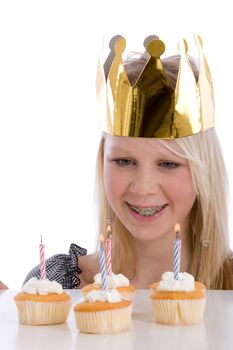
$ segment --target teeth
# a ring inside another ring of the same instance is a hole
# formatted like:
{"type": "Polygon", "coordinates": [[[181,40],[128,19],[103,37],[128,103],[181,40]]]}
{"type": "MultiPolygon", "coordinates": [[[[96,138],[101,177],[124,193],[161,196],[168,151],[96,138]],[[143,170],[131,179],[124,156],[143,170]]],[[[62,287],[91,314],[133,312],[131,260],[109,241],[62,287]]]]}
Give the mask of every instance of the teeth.
{"type": "Polygon", "coordinates": [[[140,215],[145,216],[151,216],[161,211],[161,210],[164,206],[164,205],[153,207],[140,208],[140,207],[130,205],[130,207],[140,215]]]}

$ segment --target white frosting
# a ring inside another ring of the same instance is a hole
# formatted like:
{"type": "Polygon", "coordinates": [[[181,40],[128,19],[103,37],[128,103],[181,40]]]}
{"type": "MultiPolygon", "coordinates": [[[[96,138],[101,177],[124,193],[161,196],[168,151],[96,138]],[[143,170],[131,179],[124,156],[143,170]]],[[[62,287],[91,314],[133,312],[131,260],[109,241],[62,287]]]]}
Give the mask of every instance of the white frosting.
{"type": "Polygon", "coordinates": [[[112,289],[107,291],[103,290],[94,290],[88,293],[85,297],[85,298],[87,301],[92,303],[98,301],[102,302],[106,302],[113,303],[118,302],[122,300],[121,296],[117,290],[116,289],[112,289]]]}
{"type": "MultiPolygon", "coordinates": [[[[107,276],[107,288],[115,288],[123,286],[128,286],[129,284],[129,280],[122,274],[115,274],[113,272],[111,276],[107,276]]],[[[99,273],[94,276],[94,280],[96,284],[102,285],[101,280],[101,274],[99,273]]]]}
{"type": "Polygon", "coordinates": [[[37,278],[33,277],[22,287],[23,292],[30,294],[36,294],[45,295],[49,293],[54,293],[59,294],[63,293],[63,290],[62,285],[55,281],[49,281],[48,279],[42,280],[38,280],[37,278]]]}
{"type": "Polygon", "coordinates": [[[194,286],[195,281],[193,276],[190,274],[185,272],[183,273],[179,273],[179,279],[177,280],[174,279],[174,273],[172,272],[167,272],[162,275],[162,279],[159,283],[158,287],[157,288],[158,291],[184,291],[186,292],[195,290],[195,284],[194,286]]]}

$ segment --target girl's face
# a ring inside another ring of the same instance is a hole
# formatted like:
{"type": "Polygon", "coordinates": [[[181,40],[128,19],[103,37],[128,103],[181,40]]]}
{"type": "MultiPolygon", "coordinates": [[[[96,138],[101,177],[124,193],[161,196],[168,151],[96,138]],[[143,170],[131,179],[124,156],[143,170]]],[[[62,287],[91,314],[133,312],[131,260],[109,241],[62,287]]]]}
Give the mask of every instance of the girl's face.
{"type": "MultiPolygon", "coordinates": [[[[123,224],[136,239],[143,240],[149,240],[156,239],[173,230],[174,224],[178,222],[181,226],[188,223],[190,211],[194,203],[196,196],[189,165],[187,160],[174,154],[164,146],[157,139],[136,138],[112,136],[107,135],[105,140],[104,151],[104,181],[106,194],[109,202],[113,210],[123,224]]],[[[180,151],[177,144],[173,141],[169,141],[169,145],[176,151],[180,151]]]]}

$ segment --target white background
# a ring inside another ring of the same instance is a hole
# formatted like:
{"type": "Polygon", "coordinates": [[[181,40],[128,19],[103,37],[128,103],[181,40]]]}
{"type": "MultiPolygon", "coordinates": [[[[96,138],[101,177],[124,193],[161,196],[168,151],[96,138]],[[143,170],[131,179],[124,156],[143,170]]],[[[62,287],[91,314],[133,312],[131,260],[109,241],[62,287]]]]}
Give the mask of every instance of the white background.
{"type": "MultiPolygon", "coordinates": [[[[142,50],[142,42],[147,35],[155,34],[167,42],[168,54],[177,52],[176,45],[178,37],[184,36],[190,39],[195,32],[202,34],[215,85],[216,107],[216,126],[222,145],[229,174],[231,188],[233,183],[232,148],[232,100],[232,82],[233,78],[232,63],[232,12],[230,8],[231,1],[135,1],[61,1],[39,0],[19,1],[1,0],[0,5],[0,277],[10,288],[19,288],[27,272],[35,265],[39,263],[39,240],[42,233],[46,249],[46,256],[61,252],[68,252],[70,242],[75,242],[92,252],[94,248],[95,230],[93,191],[96,150],[100,134],[97,127],[95,89],[95,77],[97,62],[103,40],[106,49],[106,41],[116,34],[121,34],[127,37],[129,43],[128,50],[142,50]]],[[[196,55],[196,51],[190,53],[196,55]]]]}

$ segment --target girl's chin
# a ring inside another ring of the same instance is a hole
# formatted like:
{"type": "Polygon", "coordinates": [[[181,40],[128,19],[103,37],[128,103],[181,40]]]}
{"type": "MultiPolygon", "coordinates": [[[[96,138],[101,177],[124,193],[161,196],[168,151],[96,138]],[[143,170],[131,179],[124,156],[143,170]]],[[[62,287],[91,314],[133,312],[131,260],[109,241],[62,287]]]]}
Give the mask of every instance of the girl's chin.
{"type": "Polygon", "coordinates": [[[139,230],[134,228],[134,230],[131,230],[133,229],[129,227],[127,228],[133,238],[134,241],[140,244],[140,242],[146,244],[147,242],[151,244],[151,243],[156,241],[160,239],[166,233],[163,231],[157,230],[159,231],[151,230],[139,230]]]}

